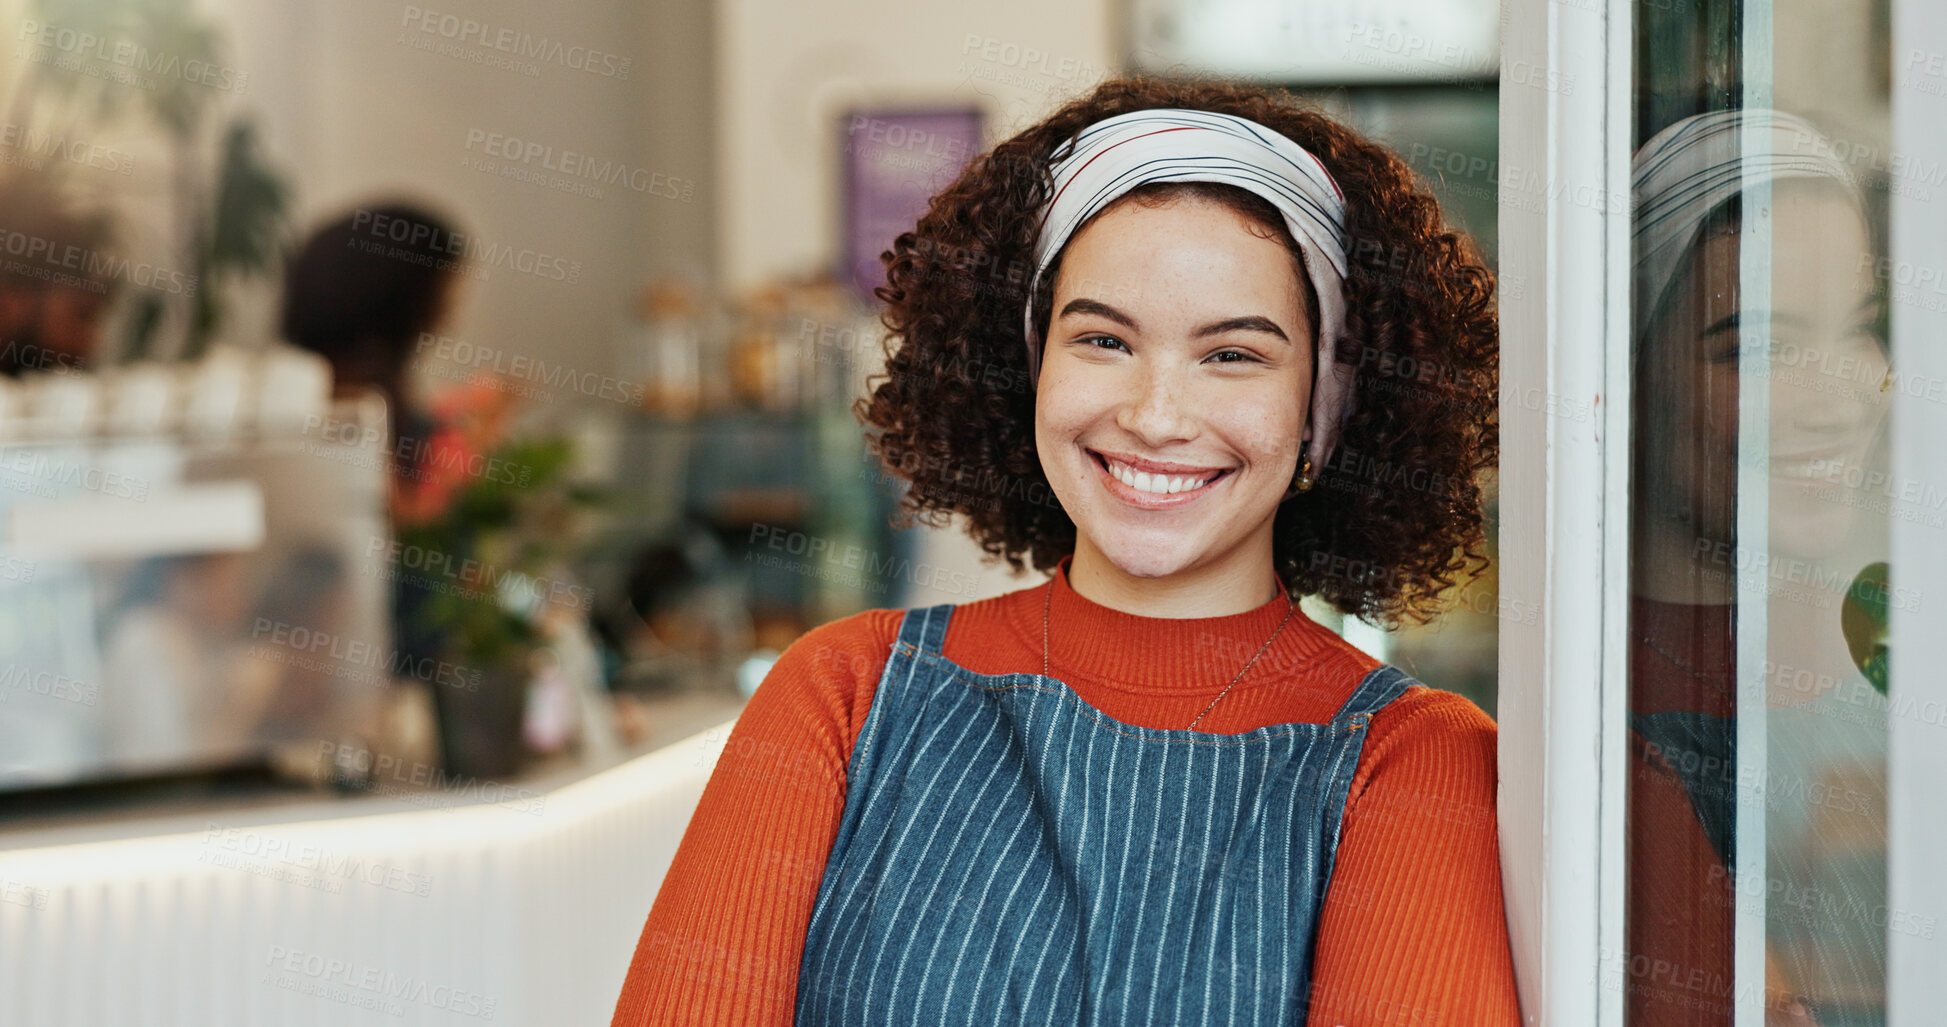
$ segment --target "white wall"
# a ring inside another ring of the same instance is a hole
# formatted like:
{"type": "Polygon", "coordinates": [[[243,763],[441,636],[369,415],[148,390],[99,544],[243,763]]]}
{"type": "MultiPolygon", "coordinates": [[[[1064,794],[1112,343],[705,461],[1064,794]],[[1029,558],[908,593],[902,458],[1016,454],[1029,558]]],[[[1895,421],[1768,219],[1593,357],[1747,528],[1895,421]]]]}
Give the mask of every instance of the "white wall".
{"type": "Polygon", "coordinates": [[[734,290],[776,275],[823,269],[837,260],[839,203],[837,119],[854,102],[982,104],[990,111],[989,138],[1003,138],[1118,66],[1111,0],[1001,0],[988,4],[917,4],[892,0],[809,0],[790,4],[764,0],[723,0],[717,5],[717,76],[719,219],[723,281],[734,290]]]}
{"type": "MultiPolygon", "coordinates": [[[[722,0],[716,8],[717,197],[719,272],[726,290],[735,291],[777,276],[804,274],[835,267],[840,257],[840,118],[853,104],[979,104],[987,110],[989,143],[1005,137],[1117,69],[1119,48],[1113,0],[1003,0],[988,4],[917,4],[890,0],[722,0]]],[[[900,602],[913,606],[998,594],[1042,580],[1040,575],[1012,577],[1003,565],[984,563],[978,549],[958,530],[925,529],[917,559],[977,582],[976,595],[940,596],[917,589],[900,602]]]]}
{"type": "Polygon", "coordinates": [[[630,4],[562,4],[542,8],[512,0],[408,4],[370,0],[329,4],[226,2],[255,82],[261,82],[276,153],[292,162],[301,185],[298,223],[307,226],[380,194],[418,195],[450,211],[480,240],[581,263],[578,284],[493,267],[487,281],[471,281],[451,333],[483,344],[608,369],[616,322],[640,283],[644,265],[639,231],[651,206],[675,201],[609,184],[598,199],[463,168],[462,160],[486,156],[479,144],[467,148],[469,132],[494,132],[660,172],[639,129],[649,55],[641,44],[630,4]],[[592,74],[555,62],[533,61],[537,76],[413,48],[412,42],[444,44],[454,41],[408,24],[407,11],[413,8],[452,12],[486,25],[611,53],[630,62],[628,79],[592,74]]]}

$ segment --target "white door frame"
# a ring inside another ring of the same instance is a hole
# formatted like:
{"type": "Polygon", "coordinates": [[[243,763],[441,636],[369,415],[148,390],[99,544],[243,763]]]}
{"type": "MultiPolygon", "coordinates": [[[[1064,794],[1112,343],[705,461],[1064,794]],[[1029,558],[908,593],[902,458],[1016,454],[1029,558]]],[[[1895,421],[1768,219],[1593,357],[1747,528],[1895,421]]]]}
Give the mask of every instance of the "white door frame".
{"type": "Polygon", "coordinates": [[[1532,623],[1504,619],[1499,640],[1499,820],[1505,897],[1525,1023],[1622,1027],[1624,761],[1626,680],[1630,281],[1629,164],[1632,142],[1631,10],[1627,0],[1604,0],[1586,5],[1555,0],[1506,0],[1501,74],[1499,258],[1501,279],[1500,588],[1512,603],[1533,603],[1543,614],[1532,623]]]}

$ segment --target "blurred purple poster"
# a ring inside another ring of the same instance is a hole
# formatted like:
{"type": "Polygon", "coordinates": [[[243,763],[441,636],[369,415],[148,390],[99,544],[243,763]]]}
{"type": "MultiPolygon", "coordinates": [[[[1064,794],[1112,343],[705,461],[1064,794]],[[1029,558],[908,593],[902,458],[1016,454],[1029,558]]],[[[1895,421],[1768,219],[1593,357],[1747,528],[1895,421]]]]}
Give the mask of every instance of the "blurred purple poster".
{"type": "Polygon", "coordinates": [[[872,289],[885,282],[880,256],[898,235],[913,228],[934,193],[949,183],[980,148],[982,116],[976,107],[923,110],[858,110],[847,115],[840,126],[845,196],[845,266],[848,279],[869,300],[872,289]]]}

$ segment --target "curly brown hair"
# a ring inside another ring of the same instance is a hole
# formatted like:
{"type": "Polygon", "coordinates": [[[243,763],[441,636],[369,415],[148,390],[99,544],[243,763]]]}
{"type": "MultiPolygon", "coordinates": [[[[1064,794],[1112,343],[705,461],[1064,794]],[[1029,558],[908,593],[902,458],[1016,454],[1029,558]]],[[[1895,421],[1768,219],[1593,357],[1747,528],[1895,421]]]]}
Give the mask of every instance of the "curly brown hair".
{"type": "MultiPolygon", "coordinates": [[[[868,427],[868,444],[890,472],[910,484],[900,504],[904,518],[943,527],[958,513],[982,549],[1020,571],[1026,563],[1046,571],[1074,551],[1077,530],[1048,485],[1034,443],[1034,386],[1029,374],[1021,316],[1034,272],[1032,245],[1049,186],[1048,156],[1091,124],[1123,113],[1154,108],[1189,108],[1246,117],[1288,137],[1322,161],[1345,195],[1348,254],[1345,332],[1335,358],[1355,369],[1354,406],[1331,462],[1317,471],[1317,487],[1282,502],[1274,520],[1275,567],[1293,596],[1315,594],[1343,612],[1389,623],[1429,621],[1443,606],[1442,592],[1486,567],[1479,475],[1495,463],[1498,336],[1491,274],[1468,237],[1445,226],[1437,204],[1399,157],[1284,92],[1195,79],[1140,77],[1108,81],[972,161],[886,254],[887,283],[875,293],[885,304],[887,371],[854,410],[868,427]]],[[[1036,323],[1045,327],[1059,256],[1034,299],[1036,323]]]]}

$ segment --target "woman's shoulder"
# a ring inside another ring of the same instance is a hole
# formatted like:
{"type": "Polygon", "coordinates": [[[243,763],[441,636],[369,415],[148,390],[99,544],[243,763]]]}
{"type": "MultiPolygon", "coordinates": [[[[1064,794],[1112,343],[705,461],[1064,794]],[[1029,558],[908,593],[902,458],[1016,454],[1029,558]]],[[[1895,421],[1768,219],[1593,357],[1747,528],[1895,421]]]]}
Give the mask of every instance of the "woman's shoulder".
{"type": "Polygon", "coordinates": [[[1410,725],[1420,731],[1494,736],[1496,723],[1479,705],[1465,695],[1426,684],[1401,670],[1408,682],[1403,692],[1374,716],[1375,726],[1383,719],[1402,727],[1410,725]]]}
{"type": "Polygon", "coordinates": [[[781,654],[750,701],[750,708],[781,713],[780,723],[793,723],[798,731],[830,732],[844,754],[848,753],[864,721],[906,611],[898,609],[869,609],[816,626],[791,643],[781,654]]]}
{"type": "Polygon", "coordinates": [[[1407,688],[1373,716],[1367,745],[1375,748],[1381,761],[1403,759],[1411,762],[1432,761],[1450,766],[1461,763],[1493,767],[1497,730],[1495,721],[1468,696],[1427,685],[1409,676],[1407,688]]]}
{"type": "Polygon", "coordinates": [[[883,667],[892,644],[896,640],[905,611],[898,609],[869,609],[825,623],[806,632],[788,646],[780,656],[777,665],[824,676],[834,675],[854,677],[867,674],[876,675],[883,667]]]}
{"type": "Polygon", "coordinates": [[[1491,829],[1498,776],[1495,723],[1474,701],[1463,695],[1412,681],[1404,692],[1374,715],[1355,777],[1350,801],[1366,815],[1378,813],[1424,816],[1491,829]]]}

